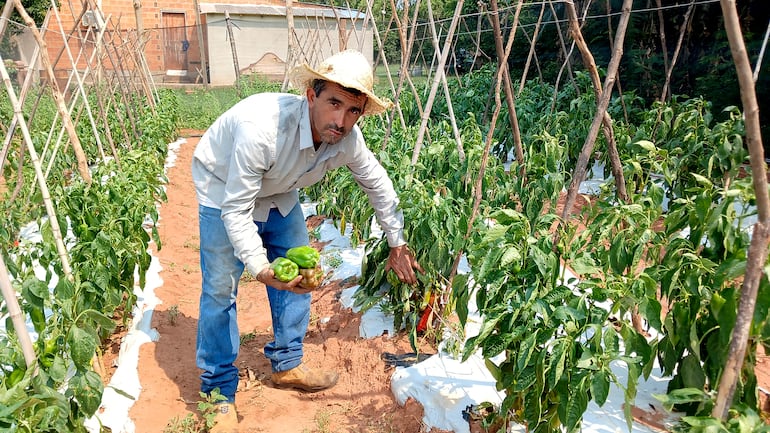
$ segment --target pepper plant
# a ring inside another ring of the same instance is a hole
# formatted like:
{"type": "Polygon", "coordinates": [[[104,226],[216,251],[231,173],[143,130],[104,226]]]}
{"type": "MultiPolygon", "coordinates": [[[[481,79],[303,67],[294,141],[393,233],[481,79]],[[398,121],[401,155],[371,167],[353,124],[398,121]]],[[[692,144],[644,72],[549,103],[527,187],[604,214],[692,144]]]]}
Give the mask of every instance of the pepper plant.
{"type": "MultiPolygon", "coordinates": [[[[149,243],[152,238],[159,248],[157,202],[165,200],[163,167],[169,142],[176,137],[176,99],[172,93],[163,92],[153,112],[144,104],[130,108],[142,133],[136,144],[122,143],[118,146],[121,166],[114,160],[104,160],[92,153],[94,182],[88,185],[72,175],[76,161],[66,153],[54,159],[47,182],[54,202],[73,270],[72,280],[66,279],[56,250],[50,220],[40,212],[42,197],[29,180],[35,176],[25,164],[23,176],[6,173],[5,179],[21,179],[20,194],[30,200],[2,200],[8,219],[4,221],[0,234],[5,261],[20,297],[21,308],[38,335],[34,345],[38,364],[28,369],[10,323],[6,323],[6,332],[0,335],[0,403],[0,429],[23,432],[85,432],[84,420],[95,413],[100,404],[104,383],[96,368],[100,358],[102,339],[110,334],[121,320],[126,323],[135,301],[134,287],[137,283],[143,287],[145,275],[150,263],[149,243]],[[19,229],[30,222],[36,223],[40,233],[39,239],[20,239],[19,229]]],[[[35,129],[32,133],[34,145],[42,147],[44,132],[35,129]]],[[[39,116],[35,125],[46,129],[50,126],[39,116]]],[[[108,119],[117,119],[121,114],[116,111],[108,114],[108,119]]],[[[10,184],[8,194],[18,185],[10,184]]],[[[114,105],[111,110],[122,110],[114,105]]]]}

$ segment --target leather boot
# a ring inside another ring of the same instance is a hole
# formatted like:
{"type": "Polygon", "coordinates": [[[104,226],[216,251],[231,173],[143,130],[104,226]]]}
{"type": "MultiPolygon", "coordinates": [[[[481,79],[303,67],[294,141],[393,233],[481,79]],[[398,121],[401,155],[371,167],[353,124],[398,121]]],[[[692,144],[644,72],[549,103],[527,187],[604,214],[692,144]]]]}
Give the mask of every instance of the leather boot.
{"type": "Polygon", "coordinates": [[[215,418],[214,416],[215,425],[208,431],[211,433],[238,433],[238,419],[235,405],[231,403],[218,403],[215,408],[215,418]]]}
{"type": "Polygon", "coordinates": [[[338,378],[338,373],[331,371],[326,371],[319,369],[311,369],[301,364],[299,366],[287,371],[273,373],[271,379],[276,387],[285,388],[295,388],[310,392],[314,392],[326,389],[336,385],[338,378]]]}

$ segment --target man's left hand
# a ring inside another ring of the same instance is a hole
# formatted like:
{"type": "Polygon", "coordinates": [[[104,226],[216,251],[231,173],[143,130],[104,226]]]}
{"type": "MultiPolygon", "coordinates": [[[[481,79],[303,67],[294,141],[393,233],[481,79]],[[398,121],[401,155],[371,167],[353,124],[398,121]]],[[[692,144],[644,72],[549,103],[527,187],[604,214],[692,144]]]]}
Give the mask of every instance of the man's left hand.
{"type": "Polygon", "coordinates": [[[418,281],[414,270],[424,274],[424,271],[411,252],[406,244],[400,246],[390,248],[390,251],[387,264],[385,270],[385,272],[392,269],[402,283],[410,284],[414,284],[418,281]]]}

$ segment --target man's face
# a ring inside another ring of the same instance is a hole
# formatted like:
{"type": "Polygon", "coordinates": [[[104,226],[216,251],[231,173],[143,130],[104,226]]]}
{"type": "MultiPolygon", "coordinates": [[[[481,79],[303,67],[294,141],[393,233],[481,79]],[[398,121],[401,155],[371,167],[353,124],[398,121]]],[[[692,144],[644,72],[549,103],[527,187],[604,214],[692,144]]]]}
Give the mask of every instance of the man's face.
{"type": "Polygon", "coordinates": [[[307,96],[313,140],[317,144],[324,142],[331,144],[335,144],[348,135],[359,118],[363,114],[367,96],[363,94],[356,96],[346,91],[336,83],[327,82],[324,90],[320,92],[319,97],[312,88],[307,89],[307,96]]]}

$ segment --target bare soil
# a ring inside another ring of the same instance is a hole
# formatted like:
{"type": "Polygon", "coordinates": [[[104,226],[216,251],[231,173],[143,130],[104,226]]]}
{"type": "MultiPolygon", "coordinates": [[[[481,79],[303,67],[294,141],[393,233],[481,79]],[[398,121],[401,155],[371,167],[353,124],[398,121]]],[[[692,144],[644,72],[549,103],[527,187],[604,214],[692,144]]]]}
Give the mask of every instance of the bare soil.
{"type": "MultiPolygon", "coordinates": [[[[337,370],[341,374],[338,384],[330,390],[312,393],[274,388],[270,381],[270,365],[261,350],[272,337],[269,309],[264,286],[256,281],[244,279],[241,283],[238,296],[238,321],[243,343],[237,364],[241,371],[241,385],[236,395],[241,432],[312,433],[336,432],[377,433],[443,433],[438,429],[428,429],[422,424],[423,407],[411,399],[402,407],[396,402],[390,388],[390,378],[393,371],[381,358],[382,353],[404,353],[412,351],[407,338],[401,335],[364,339],[359,336],[360,315],[342,306],[338,299],[341,291],[355,282],[330,282],[314,293],[304,362],[311,366],[337,370]]],[[[161,260],[163,285],[154,293],[163,302],[155,308],[152,325],[160,334],[159,342],[145,344],[140,348],[139,375],[142,391],[129,413],[138,433],[180,432],[167,427],[190,416],[200,419],[197,405],[202,399],[199,393],[199,370],[195,364],[195,344],[201,276],[199,266],[197,204],[190,173],[191,157],[201,131],[185,131],[186,142],[180,147],[175,166],[168,171],[167,203],[162,203],[160,228],[162,248],[153,254],[161,260]]],[[[759,353],[757,373],[760,385],[766,391],[770,386],[770,361],[764,353],[759,353]]],[[[119,349],[119,333],[105,357],[105,365],[110,366],[119,349]]],[[[770,410],[767,394],[760,393],[764,410],[770,410]]],[[[636,414],[639,421],[655,425],[643,414],[636,414]]],[[[434,351],[427,342],[421,342],[421,350],[434,351]]],[[[320,221],[312,218],[307,221],[311,227],[320,221]]]]}

